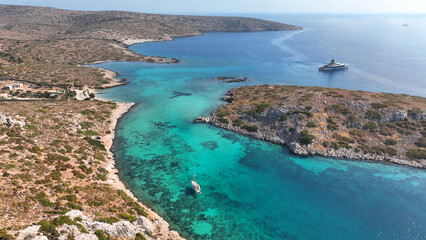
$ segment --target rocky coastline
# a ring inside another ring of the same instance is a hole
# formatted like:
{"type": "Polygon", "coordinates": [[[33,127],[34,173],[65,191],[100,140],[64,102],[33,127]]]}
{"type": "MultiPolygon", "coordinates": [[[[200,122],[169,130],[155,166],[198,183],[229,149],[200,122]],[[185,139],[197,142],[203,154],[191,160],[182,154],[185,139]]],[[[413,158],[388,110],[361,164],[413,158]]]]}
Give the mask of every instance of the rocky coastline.
{"type": "Polygon", "coordinates": [[[195,123],[206,123],[255,138],[287,146],[294,153],[302,155],[317,155],[327,157],[357,160],[367,160],[398,164],[419,168],[426,168],[426,161],[423,157],[415,158],[408,154],[411,148],[423,153],[425,152],[423,143],[425,134],[424,130],[426,121],[425,102],[423,98],[413,97],[417,102],[410,107],[410,97],[399,95],[386,95],[356,91],[308,87],[262,85],[251,87],[242,87],[229,91],[227,96],[222,99],[229,103],[212,113],[212,116],[195,118],[195,123]],[[381,95],[402,102],[396,107],[379,102],[381,95]],[[261,97],[265,93],[273,98],[261,97]],[[249,102],[254,95],[257,101],[249,102]],[[306,139],[311,139],[307,142],[302,142],[306,139]]]}

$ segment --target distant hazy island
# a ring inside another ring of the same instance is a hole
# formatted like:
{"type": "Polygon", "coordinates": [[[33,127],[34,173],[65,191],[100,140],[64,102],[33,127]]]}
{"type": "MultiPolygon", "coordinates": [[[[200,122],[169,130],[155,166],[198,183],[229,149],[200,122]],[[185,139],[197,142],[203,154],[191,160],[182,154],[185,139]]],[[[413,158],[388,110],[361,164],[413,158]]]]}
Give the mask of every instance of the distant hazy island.
{"type": "Polygon", "coordinates": [[[204,31],[268,31],[301,29],[295,26],[249,18],[160,15],[110,11],[106,12],[89,12],[62,10],[52,8],[0,5],[0,95],[0,176],[0,239],[48,239],[156,239],[182,239],[177,232],[170,230],[168,224],[161,217],[137,201],[118,179],[112,154],[109,150],[111,145],[117,120],[131,108],[132,104],[106,102],[95,99],[94,89],[114,86],[123,84],[113,72],[81,65],[103,61],[140,61],[164,63],[175,63],[179,60],[139,55],[127,50],[128,45],[141,42],[171,40],[175,37],[199,35],[204,31]]]}
{"type": "Polygon", "coordinates": [[[426,98],[396,94],[378,93],[316,87],[267,85],[254,86],[240,87],[230,91],[224,99],[229,103],[216,110],[211,117],[198,117],[195,122],[207,122],[220,127],[248,135],[256,138],[287,145],[295,153],[305,155],[318,155],[338,158],[376,160],[412,166],[426,169],[426,98]]]}

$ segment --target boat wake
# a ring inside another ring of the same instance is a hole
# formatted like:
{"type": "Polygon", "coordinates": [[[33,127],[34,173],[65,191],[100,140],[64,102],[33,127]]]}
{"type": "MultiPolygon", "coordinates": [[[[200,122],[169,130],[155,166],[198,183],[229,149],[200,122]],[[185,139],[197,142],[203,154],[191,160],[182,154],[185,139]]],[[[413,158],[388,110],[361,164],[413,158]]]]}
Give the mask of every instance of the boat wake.
{"type": "Polygon", "coordinates": [[[284,43],[286,42],[290,39],[299,34],[311,30],[309,29],[302,29],[304,30],[293,31],[286,33],[286,35],[277,38],[271,39],[271,43],[276,46],[280,48],[283,51],[289,53],[292,57],[289,59],[294,62],[299,62],[307,58],[302,53],[295,50],[291,48],[287,45],[284,43]]]}

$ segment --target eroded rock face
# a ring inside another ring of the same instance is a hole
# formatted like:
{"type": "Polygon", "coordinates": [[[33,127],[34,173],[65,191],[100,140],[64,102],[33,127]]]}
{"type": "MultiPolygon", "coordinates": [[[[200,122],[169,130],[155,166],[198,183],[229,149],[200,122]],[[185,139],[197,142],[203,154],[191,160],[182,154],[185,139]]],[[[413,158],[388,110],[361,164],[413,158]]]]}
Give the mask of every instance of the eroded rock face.
{"type": "Polygon", "coordinates": [[[393,122],[404,121],[407,117],[408,116],[406,111],[396,111],[388,115],[383,116],[380,118],[380,122],[383,123],[389,123],[393,122]]]}
{"type": "Polygon", "coordinates": [[[139,231],[140,232],[144,232],[146,230],[153,232],[154,230],[154,226],[150,220],[145,217],[141,216],[139,217],[138,217],[136,221],[133,222],[133,224],[139,231]]]}
{"type": "Polygon", "coordinates": [[[420,113],[422,114],[418,114],[410,115],[410,118],[414,120],[426,120],[426,113],[420,113]]]}
{"type": "MultiPolygon", "coordinates": [[[[154,223],[144,216],[140,216],[132,223],[128,221],[122,221],[111,224],[95,221],[78,210],[72,210],[64,215],[69,216],[73,221],[76,217],[83,219],[80,223],[88,233],[82,233],[77,226],[64,224],[56,229],[60,234],[59,240],[66,240],[70,236],[77,240],[96,240],[99,238],[94,233],[98,230],[102,230],[105,234],[115,238],[124,239],[134,239],[137,233],[145,233],[145,231],[154,232],[155,228],[154,223]]],[[[48,238],[39,232],[40,226],[38,225],[34,225],[20,231],[18,238],[19,240],[30,239],[34,239],[47,240],[48,238]]],[[[161,228],[167,225],[157,220],[157,225],[161,228]]],[[[146,236],[147,240],[152,238],[146,236]]],[[[161,230],[165,231],[168,229],[163,229],[161,230]]]]}

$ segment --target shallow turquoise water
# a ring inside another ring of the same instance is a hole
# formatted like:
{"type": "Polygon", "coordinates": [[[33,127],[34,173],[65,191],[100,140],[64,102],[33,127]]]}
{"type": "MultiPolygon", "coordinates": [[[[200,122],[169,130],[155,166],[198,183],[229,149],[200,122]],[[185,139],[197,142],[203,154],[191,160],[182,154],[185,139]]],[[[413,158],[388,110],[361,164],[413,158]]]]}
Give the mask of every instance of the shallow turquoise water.
{"type": "Polygon", "coordinates": [[[219,99],[229,89],[240,84],[225,84],[212,79],[219,76],[249,76],[249,81],[242,84],[276,83],[341,87],[374,91],[409,92],[418,95],[416,91],[425,87],[422,83],[411,89],[411,81],[405,78],[407,88],[401,89],[394,84],[396,80],[383,75],[373,77],[358,72],[369,73],[370,62],[356,67],[359,71],[349,71],[328,75],[317,72],[315,67],[321,62],[301,50],[314,46],[294,46],[296,39],[306,44],[310,37],[309,30],[292,32],[237,33],[210,33],[202,37],[184,38],[171,42],[136,45],[132,49],[143,54],[176,57],[183,61],[179,64],[168,65],[137,63],[106,63],[99,66],[117,71],[130,81],[129,85],[105,91],[105,96],[110,99],[140,103],[119,122],[114,146],[120,177],[142,202],[146,203],[172,223],[173,227],[190,239],[424,239],[426,235],[426,172],[422,170],[378,163],[340,160],[317,157],[302,157],[291,154],[285,147],[257,140],[203,124],[192,124],[192,120],[199,115],[206,115],[223,103],[219,99]],[[203,194],[199,196],[194,196],[190,183],[194,163],[203,194]],[[371,83],[378,79],[385,79],[380,86],[371,83]]]}

